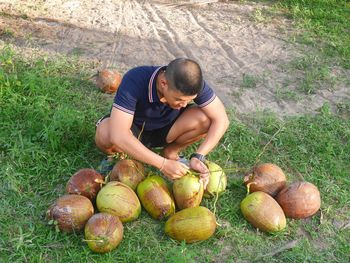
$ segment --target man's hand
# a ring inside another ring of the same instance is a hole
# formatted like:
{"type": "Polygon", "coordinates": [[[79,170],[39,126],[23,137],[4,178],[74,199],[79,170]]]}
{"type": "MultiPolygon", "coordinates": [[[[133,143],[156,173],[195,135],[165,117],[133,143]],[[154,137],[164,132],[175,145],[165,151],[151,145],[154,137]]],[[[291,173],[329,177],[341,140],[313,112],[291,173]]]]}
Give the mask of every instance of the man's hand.
{"type": "Polygon", "coordinates": [[[196,171],[200,173],[200,179],[203,183],[204,188],[205,190],[209,182],[209,171],[207,167],[203,162],[196,158],[192,158],[190,161],[190,168],[191,168],[196,171]]]}
{"type": "Polygon", "coordinates": [[[160,171],[166,176],[170,179],[175,180],[173,179],[178,179],[185,175],[188,172],[189,168],[189,167],[182,163],[177,161],[168,159],[164,159],[164,163],[162,168],[160,171]]]}

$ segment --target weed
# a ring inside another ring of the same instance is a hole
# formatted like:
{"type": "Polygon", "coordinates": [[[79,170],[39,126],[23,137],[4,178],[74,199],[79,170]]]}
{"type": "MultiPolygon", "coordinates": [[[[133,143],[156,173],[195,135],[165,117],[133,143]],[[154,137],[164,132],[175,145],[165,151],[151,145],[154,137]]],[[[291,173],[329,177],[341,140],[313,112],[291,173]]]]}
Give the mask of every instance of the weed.
{"type": "Polygon", "coordinates": [[[257,84],[259,81],[259,77],[254,76],[249,74],[243,74],[242,77],[242,82],[241,86],[244,88],[256,88],[257,84]]]}
{"type": "Polygon", "coordinates": [[[275,92],[276,99],[280,101],[283,100],[295,101],[299,100],[299,97],[296,92],[293,91],[288,89],[288,86],[283,87],[285,88],[277,88],[275,92]]]}
{"type": "Polygon", "coordinates": [[[294,72],[294,74],[301,74],[302,76],[299,81],[299,85],[298,88],[302,93],[307,94],[314,94],[318,90],[327,87],[327,89],[333,89],[337,81],[335,77],[331,75],[331,71],[328,65],[324,59],[316,55],[307,55],[300,57],[296,58],[290,62],[291,71],[298,71],[299,73],[294,72]]]}
{"type": "Polygon", "coordinates": [[[5,29],[0,30],[0,37],[5,37],[9,38],[14,37],[14,33],[11,29],[7,28],[3,28],[5,29]]]}

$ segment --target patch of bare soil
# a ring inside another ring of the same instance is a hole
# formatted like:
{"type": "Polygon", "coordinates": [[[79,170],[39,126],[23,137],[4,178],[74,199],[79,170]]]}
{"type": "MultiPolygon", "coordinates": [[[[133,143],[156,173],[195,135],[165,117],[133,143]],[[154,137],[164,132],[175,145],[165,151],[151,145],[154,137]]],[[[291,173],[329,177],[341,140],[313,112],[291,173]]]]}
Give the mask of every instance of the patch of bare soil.
{"type": "Polygon", "coordinates": [[[0,0],[0,39],[3,43],[11,43],[22,49],[35,48],[47,52],[56,52],[71,55],[77,55],[100,62],[100,67],[108,66],[118,68],[122,73],[135,66],[151,64],[158,65],[166,64],[175,57],[189,57],[198,61],[202,66],[206,79],[227,106],[235,108],[238,112],[245,113],[268,109],[280,115],[292,115],[314,111],[327,102],[332,105],[350,98],[349,90],[344,83],[337,84],[331,89],[322,86],[315,94],[299,96],[297,100],[278,95],[296,91],[299,75],[291,76],[285,65],[289,65],[292,60],[303,55],[303,48],[289,41],[292,31],[292,26],[289,21],[283,18],[272,18],[266,23],[261,21],[261,12],[266,6],[255,3],[241,3],[229,1],[144,1],[130,0],[126,1],[110,0],[93,1],[87,0],[0,0]]]}

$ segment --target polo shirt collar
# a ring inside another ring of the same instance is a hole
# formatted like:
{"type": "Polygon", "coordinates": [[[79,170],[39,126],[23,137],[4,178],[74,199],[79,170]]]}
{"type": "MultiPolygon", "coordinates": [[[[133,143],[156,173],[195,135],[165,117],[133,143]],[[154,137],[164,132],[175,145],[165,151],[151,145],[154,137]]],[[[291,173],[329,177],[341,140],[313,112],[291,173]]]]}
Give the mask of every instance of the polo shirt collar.
{"type": "Polygon", "coordinates": [[[156,85],[157,85],[156,81],[157,77],[161,70],[167,69],[166,68],[166,66],[160,66],[162,67],[158,67],[153,73],[149,81],[148,90],[148,94],[149,102],[151,103],[160,101],[159,100],[157,93],[157,89],[156,85]]]}

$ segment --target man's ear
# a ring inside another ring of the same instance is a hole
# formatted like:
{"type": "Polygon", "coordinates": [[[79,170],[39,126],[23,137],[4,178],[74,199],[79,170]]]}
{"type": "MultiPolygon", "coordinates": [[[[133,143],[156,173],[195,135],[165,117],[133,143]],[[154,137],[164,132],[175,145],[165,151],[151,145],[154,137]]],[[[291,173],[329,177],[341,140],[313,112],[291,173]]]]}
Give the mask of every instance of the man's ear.
{"type": "Polygon", "coordinates": [[[168,82],[165,77],[162,77],[160,80],[160,82],[162,90],[166,89],[168,84],[168,82]]]}

